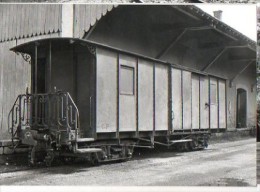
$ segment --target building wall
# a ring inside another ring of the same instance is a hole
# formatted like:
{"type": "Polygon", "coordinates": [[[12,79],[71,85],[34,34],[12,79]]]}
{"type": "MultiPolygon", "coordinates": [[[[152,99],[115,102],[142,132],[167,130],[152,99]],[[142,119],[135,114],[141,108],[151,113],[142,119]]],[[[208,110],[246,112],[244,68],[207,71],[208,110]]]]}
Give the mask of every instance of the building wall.
{"type": "Polygon", "coordinates": [[[34,4],[0,4],[0,19],[1,17],[0,27],[1,31],[0,36],[0,42],[8,41],[18,39],[28,38],[30,37],[43,35],[47,34],[56,33],[61,31],[61,18],[62,14],[61,10],[62,6],[61,4],[44,4],[40,5],[34,4]]]}
{"type": "Polygon", "coordinates": [[[111,11],[117,5],[107,4],[103,5],[93,4],[75,4],[74,7],[74,19],[73,21],[74,25],[74,29],[73,31],[74,35],[72,35],[76,38],[83,38],[83,37],[85,34],[85,32],[88,32],[90,28],[94,26],[98,20],[99,21],[101,18],[101,17],[107,14],[107,12],[111,11]]]}

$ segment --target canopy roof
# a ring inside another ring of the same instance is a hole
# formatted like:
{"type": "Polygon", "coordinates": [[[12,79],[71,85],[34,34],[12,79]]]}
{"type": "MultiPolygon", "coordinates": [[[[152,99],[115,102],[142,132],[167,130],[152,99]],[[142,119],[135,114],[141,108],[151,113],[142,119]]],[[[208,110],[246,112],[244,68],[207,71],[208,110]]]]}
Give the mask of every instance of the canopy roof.
{"type": "Polygon", "coordinates": [[[76,38],[55,38],[39,40],[23,44],[11,49],[12,51],[27,53],[33,56],[35,45],[47,46],[49,42],[54,42],[53,45],[57,44],[64,44],[68,45],[75,44],[82,46],[91,45],[97,47],[102,47],[112,49],[121,52],[134,55],[167,64],[169,63],[178,67],[195,71],[205,74],[209,74],[227,79],[231,79],[245,69],[245,67],[255,66],[256,54],[256,43],[239,32],[201,10],[195,6],[187,5],[166,5],[162,6],[144,5],[135,6],[119,5],[106,15],[101,18],[92,28],[85,33],[84,39],[76,38]]]}

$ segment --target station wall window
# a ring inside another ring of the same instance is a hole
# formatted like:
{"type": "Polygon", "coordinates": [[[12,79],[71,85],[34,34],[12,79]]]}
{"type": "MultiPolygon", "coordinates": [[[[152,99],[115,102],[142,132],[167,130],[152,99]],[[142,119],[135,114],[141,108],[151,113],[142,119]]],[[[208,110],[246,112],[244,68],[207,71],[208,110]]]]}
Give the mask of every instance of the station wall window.
{"type": "Polygon", "coordinates": [[[135,82],[134,77],[134,69],[133,67],[123,66],[125,65],[120,65],[120,94],[130,95],[134,95],[134,87],[135,82]]]}
{"type": "Polygon", "coordinates": [[[216,84],[210,84],[210,104],[217,104],[217,88],[216,84]]]}

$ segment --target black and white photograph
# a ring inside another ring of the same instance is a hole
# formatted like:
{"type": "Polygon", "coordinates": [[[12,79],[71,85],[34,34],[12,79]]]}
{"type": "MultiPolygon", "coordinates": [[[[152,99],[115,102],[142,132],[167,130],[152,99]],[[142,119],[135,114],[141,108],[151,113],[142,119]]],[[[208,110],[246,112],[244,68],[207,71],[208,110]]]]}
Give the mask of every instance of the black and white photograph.
{"type": "Polygon", "coordinates": [[[257,149],[260,145],[255,140],[260,141],[257,119],[259,109],[257,92],[259,88],[257,60],[259,19],[260,7],[247,1],[236,4],[175,4],[171,1],[166,4],[155,4],[151,1],[132,2],[113,2],[92,4],[81,1],[72,1],[53,3],[38,1],[8,3],[0,2],[0,70],[0,185],[5,186],[147,186],[180,187],[213,187],[238,187],[255,190],[260,180],[260,174],[257,170],[260,159],[257,149]]]}

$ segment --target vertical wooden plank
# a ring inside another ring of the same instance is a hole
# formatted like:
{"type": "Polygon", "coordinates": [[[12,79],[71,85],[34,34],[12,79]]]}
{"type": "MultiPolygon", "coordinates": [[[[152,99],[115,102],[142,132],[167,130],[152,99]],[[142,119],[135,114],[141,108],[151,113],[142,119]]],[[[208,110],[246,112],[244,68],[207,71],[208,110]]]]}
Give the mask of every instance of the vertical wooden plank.
{"type": "Polygon", "coordinates": [[[22,22],[22,20],[24,17],[24,6],[20,4],[18,5],[17,5],[19,10],[20,10],[18,15],[19,17],[16,23],[18,27],[17,28],[17,34],[16,38],[19,39],[22,37],[23,25],[24,27],[24,22],[22,22]]]}
{"type": "Polygon", "coordinates": [[[7,40],[10,40],[12,32],[12,21],[15,13],[13,12],[14,10],[13,9],[13,5],[11,4],[9,4],[9,11],[8,22],[6,27],[7,29],[7,40]]]}
{"type": "Polygon", "coordinates": [[[139,117],[138,124],[139,131],[153,131],[153,63],[146,61],[142,59],[139,59],[138,66],[138,113],[139,117]]]}
{"type": "MultiPolygon", "coordinates": [[[[3,112],[4,114],[3,108],[4,102],[3,97],[4,93],[3,86],[3,72],[4,64],[3,57],[4,59],[3,52],[3,43],[0,43],[0,56],[1,54],[0,60],[0,139],[4,139],[1,136],[2,135],[4,134],[2,134],[3,128],[3,112]]],[[[1,10],[2,12],[1,8],[2,8],[0,5],[0,12],[1,10]]],[[[1,16],[1,12],[0,13],[1,16]]],[[[1,27],[1,23],[0,25],[1,27]]]]}
{"type": "Polygon", "coordinates": [[[226,128],[226,84],[225,80],[219,80],[219,93],[218,91],[219,97],[219,128],[226,128]]]}
{"type": "Polygon", "coordinates": [[[91,5],[86,5],[85,20],[85,29],[83,30],[88,31],[89,30],[91,23],[91,5]]]}
{"type": "Polygon", "coordinates": [[[182,79],[183,83],[182,82],[183,90],[183,129],[190,129],[192,128],[191,121],[191,72],[185,71],[183,71],[182,79]]]}
{"type": "Polygon", "coordinates": [[[103,4],[102,7],[102,15],[104,16],[107,12],[107,4],[103,4]]]}
{"type": "MultiPolygon", "coordinates": [[[[59,7],[59,13],[58,17],[59,29],[59,33],[61,31],[62,19],[61,20],[62,16],[62,4],[60,4],[59,7]]],[[[75,8],[75,5],[74,6],[75,8]]]]}
{"type": "Polygon", "coordinates": [[[95,4],[92,4],[91,7],[91,12],[90,10],[91,14],[91,22],[90,23],[92,27],[96,22],[96,10],[97,12],[96,8],[97,8],[95,4]]]}
{"type": "Polygon", "coordinates": [[[171,114],[172,118],[172,126],[173,130],[183,129],[182,128],[182,91],[182,87],[181,89],[182,83],[182,74],[181,76],[182,71],[178,69],[172,68],[172,110],[171,114]]]}
{"type": "Polygon", "coordinates": [[[218,128],[218,92],[217,94],[218,90],[217,79],[212,77],[210,79],[210,128],[213,129],[218,128]]]}
{"type": "Polygon", "coordinates": [[[33,5],[28,5],[31,7],[27,7],[28,15],[28,27],[25,35],[27,36],[25,37],[31,37],[33,29],[34,25],[33,27],[34,19],[34,15],[35,11],[34,9],[35,5],[31,4],[33,5]]]}
{"type": "Polygon", "coordinates": [[[6,28],[7,22],[8,12],[7,8],[8,10],[8,5],[2,5],[3,7],[3,14],[4,12],[3,16],[3,20],[2,18],[3,22],[3,25],[2,38],[4,42],[6,39],[6,28]]]}
{"type": "Polygon", "coordinates": [[[47,34],[48,32],[48,21],[49,17],[48,19],[48,13],[49,5],[47,4],[45,4],[44,15],[44,34],[47,34]]]}
{"type": "Polygon", "coordinates": [[[37,28],[38,20],[37,22],[38,16],[38,10],[39,12],[38,8],[39,6],[38,4],[34,4],[33,7],[33,11],[32,16],[34,17],[30,19],[32,19],[32,28],[30,32],[31,37],[32,36],[36,36],[37,32],[37,30],[38,26],[37,28]]]}
{"type": "Polygon", "coordinates": [[[83,30],[84,30],[83,26],[84,24],[83,22],[85,18],[83,14],[85,13],[83,12],[82,8],[83,10],[82,6],[78,5],[78,13],[77,17],[78,23],[77,22],[78,31],[77,38],[80,38],[83,30]]]}
{"type": "Polygon", "coordinates": [[[97,4],[96,7],[97,5],[97,15],[96,16],[97,20],[101,20],[99,19],[103,16],[102,15],[103,8],[102,10],[102,5],[97,4]]]}
{"type": "MultiPolygon", "coordinates": [[[[3,29],[4,27],[4,5],[0,5],[0,13],[1,21],[3,22],[0,22],[0,29],[3,29]]],[[[0,42],[4,41],[3,40],[3,30],[0,34],[0,42]]]]}
{"type": "Polygon", "coordinates": [[[17,17],[18,12],[19,12],[21,11],[17,9],[17,5],[15,3],[14,7],[14,11],[15,15],[14,13],[13,18],[12,29],[13,27],[12,34],[12,38],[15,39],[16,38],[17,24],[18,26],[17,21],[18,18],[17,17]]]}
{"type": "Polygon", "coordinates": [[[55,30],[55,19],[56,21],[55,16],[56,12],[55,14],[56,4],[51,4],[51,12],[52,22],[50,22],[50,30],[49,28],[50,33],[53,33],[55,30]]]}
{"type": "Polygon", "coordinates": [[[53,32],[57,32],[59,28],[58,27],[59,25],[58,20],[59,8],[59,4],[55,4],[57,5],[54,5],[54,21],[53,32]]]}
{"type": "Polygon", "coordinates": [[[86,24],[87,18],[88,20],[87,15],[87,5],[83,5],[85,6],[82,6],[81,13],[82,17],[81,15],[82,18],[80,28],[79,38],[82,38],[85,32],[86,24]]]}
{"type": "Polygon", "coordinates": [[[156,64],[155,67],[155,129],[156,131],[163,130],[168,130],[168,67],[160,64],[156,64]]]}
{"type": "Polygon", "coordinates": [[[49,4],[46,5],[46,9],[45,12],[46,10],[45,21],[45,33],[48,34],[49,34],[50,26],[51,12],[50,14],[51,10],[51,5],[49,4]]]}
{"type": "Polygon", "coordinates": [[[73,31],[74,38],[77,38],[78,36],[79,30],[79,26],[78,28],[79,24],[79,8],[78,4],[75,4],[74,7],[74,33],[73,31]]]}
{"type": "Polygon", "coordinates": [[[200,128],[205,129],[209,128],[209,84],[208,77],[204,76],[200,76],[200,128]]]}
{"type": "Polygon", "coordinates": [[[44,4],[40,7],[42,7],[41,12],[41,21],[40,19],[41,23],[41,27],[40,31],[41,29],[41,34],[44,35],[46,31],[45,32],[46,28],[45,24],[46,22],[46,16],[47,18],[46,14],[47,6],[49,5],[46,4],[44,4]]]}
{"type": "Polygon", "coordinates": [[[24,5],[25,12],[24,23],[25,21],[23,28],[24,26],[23,37],[27,37],[29,26],[29,19],[30,9],[31,5],[26,6],[24,5]]]}
{"type": "Polygon", "coordinates": [[[199,93],[200,89],[199,84],[199,76],[195,74],[192,74],[192,129],[199,129],[200,127],[200,108],[199,93]]]}

